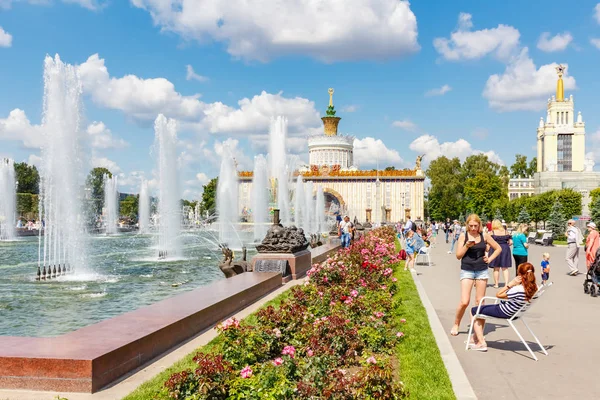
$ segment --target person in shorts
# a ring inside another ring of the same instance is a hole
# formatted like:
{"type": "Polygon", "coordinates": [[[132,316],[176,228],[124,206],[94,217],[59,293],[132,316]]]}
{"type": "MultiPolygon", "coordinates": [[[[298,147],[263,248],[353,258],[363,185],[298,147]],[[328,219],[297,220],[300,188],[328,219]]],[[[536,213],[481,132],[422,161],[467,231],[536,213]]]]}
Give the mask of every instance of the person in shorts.
{"type": "Polygon", "coordinates": [[[488,234],[483,232],[483,227],[480,218],[475,214],[470,214],[466,221],[466,229],[465,233],[460,235],[457,245],[456,256],[461,262],[460,278],[461,286],[461,295],[459,304],[456,311],[454,324],[450,332],[451,336],[457,336],[462,318],[471,300],[471,293],[474,286],[476,290],[476,302],[478,303],[485,295],[488,278],[488,264],[502,253],[502,249],[498,243],[488,234]],[[486,251],[487,245],[495,251],[488,257],[486,251]]]}
{"type": "Polygon", "coordinates": [[[549,279],[550,267],[550,254],[546,252],[542,254],[541,269],[542,274],[541,275],[542,283],[544,286],[549,279]]]}
{"type": "Polygon", "coordinates": [[[354,226],[350,220],[349,216],[347,214],[342,221],[339,226],[339,235],[341,238],[341,242],[342,248],[346,248],[350,246],[350,243],[354,226]]]}

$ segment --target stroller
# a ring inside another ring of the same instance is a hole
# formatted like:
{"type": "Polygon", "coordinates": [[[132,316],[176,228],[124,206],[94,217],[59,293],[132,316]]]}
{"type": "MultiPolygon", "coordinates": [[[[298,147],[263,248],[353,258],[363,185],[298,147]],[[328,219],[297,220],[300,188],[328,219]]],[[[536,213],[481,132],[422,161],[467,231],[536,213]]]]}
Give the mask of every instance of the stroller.
{"type": "Polygon", "coordinates": [[[593,297],[597,297],[598,294],[600,294],[600,247],[596,253],[594,260],[587,273],[585,280],[583,284],[584,288],[584,293],[589,294],[593,297]]]}

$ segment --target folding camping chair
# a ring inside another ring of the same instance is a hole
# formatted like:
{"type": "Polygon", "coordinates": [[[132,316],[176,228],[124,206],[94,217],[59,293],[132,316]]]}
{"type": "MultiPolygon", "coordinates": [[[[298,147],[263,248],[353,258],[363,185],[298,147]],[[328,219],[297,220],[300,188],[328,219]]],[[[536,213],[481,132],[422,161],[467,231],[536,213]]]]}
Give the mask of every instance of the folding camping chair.
{"type": "Polygon", "coordinates": [[[524,325],[533,337],[544,354],[549,355],[537,337],[526,322],[524,317],[531,308],[533,306],[538,302],[540,298],[549,288],[553,284],[550,282],[538,288],[538,290],[529,303],[527,303],[509,319],[499,318],[479,314],[481,307],[485,299],[493,299],[497,303],[499,299],[497,297],[487,296],[483,297],[480,301],[475,315],[472,320],[469,330],[468,338],[466,346],[467,351],[469,348],[469,344],[472,333],[474,322],[476,319],[495,320],[507,321],[532,356],[535,361],[538,361],[538,359],[529,346],[521,334],[517,329],[514,322],[518,319],[522,321],[524,325]]]}

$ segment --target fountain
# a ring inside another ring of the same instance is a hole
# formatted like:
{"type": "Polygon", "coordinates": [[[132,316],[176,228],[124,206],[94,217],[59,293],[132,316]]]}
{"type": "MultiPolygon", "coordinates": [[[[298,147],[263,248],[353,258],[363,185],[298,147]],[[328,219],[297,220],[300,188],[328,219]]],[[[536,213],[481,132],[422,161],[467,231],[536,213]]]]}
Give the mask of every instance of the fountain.
{"type": "Polygon", "coordinates": [[[304,191],[305,201],[304,207],[305,215],[303,215],[303,230],[307,235],[314,232],[316,228],[313,223],[314,222],[315,214],[314,210],[315,206],[313,195],[314,189],[314,185],[312,181],[310,181],[305,183],[304,191]]]}
{"type": "Polygon", "coordinates": [[[289,183],[289,169],[287,163],[286,147],[287,127],[287,118],[279,116],[271,119],[269,135],[269,176],[277,180],[277,205],[281,214],[281,220],[284,225],[288,225],[291,223],[290,200],[288,185],[289,183]]]}
{"type": "Polygon", "coordinates": [[[116,175],[110,176],[106,174],[104,176],[104,189],[105,211],[105,234],[117,234],[117,227],[119,211],[118,194],[117,186],[118,184],[116,175]]]}
{"type": "Polygon", "coordinates": [[[217,197],[216,195],[219,232],[219,242],[233,249],[241,249],[243,246],[237,235],[236,227],[238,222],[238,216],[240,215],[238,201],[238,179],[235,161],[229,148],[225,146],[223,151],[217,189],[217,197]]]}
{"type": "Polygon", "coordinates": [[[326,227],[325,208],[325,202],[323,189],[320,185],[317,189],[316,197],[315,210],[315,226],[317,234],[328,231],[326,227]]]}
{"type": "MultiPolygon", "coordinates": [[[[303,180],[301,174],[297,178],[295,189],[294,198],[294,222],[297,227],[302,227],[304,219],[306,218],[304,190],[304,185],[303,180]]],[[[304,233],[309,233],[308,231],[304,233]]]]}
{"type": "Polygon", "coordinates": [[[15,225],[16,203],[16,191],[15,178],[14,161],[10,159],[1,159],[0,162],[0,241],[9,241],[15,239],[15,225]]]}
{"type": "Polygon", "coordinates": [[[140,186],[139,201],[138,209],[139,213],[138,217],[139,231],[140,234],[145,234],[149,233],[150,229],[149,225],[150,223],[150,202],[148,190],[148,185],[147,180],[143,179],[140,186]]]}
{"type": "Polygon", "coordinates": [[[268,229],[266,225],[268,212],[269,198],[267,168],[267,163],[265,158],[263,155],[255,156],[252,192],[252,208],[254,227],[254,240],[258,242],[263,239],[268,229]]]}
{"type": "Polygon", "coordinates": [[[175,119],[167,119],[164,115],[160,114],[155,121],[155,146],[157,150],[159,175],[159,202],[158,206],[159,240],[158,246],[159,250],[158,258],[162,259],[176,257],[181,255],[180,235],[181,225],[179,184],[178,180],[177,161],[177,153],[176,149],[177,141],[177,127],[175,119]]]}
{"type": "Polygon", "coordinates": [[[81,138],[80,123],[80,99],[82,88],[76,67],[63,63],[57,54],[54,59],[48,56],[45,60],[44,77],[44,111],[42,124],[45,142],[42,149],[39,219],[44,223],[44,233],[39,242],[38,259],[38,279],[52,278],[75,269],[80,270],[86,268],[86,237],[83,223],[85,219],[82,212],[81,202],[82,194],[80,190],[82,178],[79,174],[82,169],[79,143],[81,138]]]}

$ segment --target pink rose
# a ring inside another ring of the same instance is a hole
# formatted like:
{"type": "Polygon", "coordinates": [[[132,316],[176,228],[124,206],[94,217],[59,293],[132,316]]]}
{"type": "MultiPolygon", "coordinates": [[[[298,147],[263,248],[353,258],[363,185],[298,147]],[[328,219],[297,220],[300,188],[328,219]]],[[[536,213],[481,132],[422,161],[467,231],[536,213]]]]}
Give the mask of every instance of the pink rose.
{"type": "Polygon", "coordinates": [[[404,333],[402,332],[397,332],[396,334],[397,338],[398,336],[399,338],[404,336],[404,333]]]}
{"type": "Polygon", "coordinates": [[[309,348],[307,351],[307,355],[310,357],[312,357],[314,355],[313,351],[309,348]]]}
{"type": "Polygon", "coordinates": [[[273,365],[278,366],[282,364],[283,364],[283,359],[280,357],[277,358],[272,361],[273,365]]]}
{"type": "Polygon", "coordinates": [[[292,346],[285,346],[282,352],[282,355],[288,355],[292,358],[294,358],[295,352],[295,348],[292,346]]]}
{"type": "Polygon", "coordinates": [[[402,323],[406,323],[406,318],[405,320],[404,318],[399,321],[402,323]]]}
{"type": "Polygon", "coordinates": [[[275,328],[274,330],[273,328],[273,332],[277,338],[281,337],[281,331],[277,328],[275,328]]]}
{"type": "Polygon", "coordinates": [[[374,356],[369,357],[366,361],[369,364],[376,364],[377,361],[376,360],[374,356]]]}
{"type": "Polygon", "coordinates": [[[350,293],[351,296],[353,297],[357,297],[358,295],[358,291],[356,290],[352,290],[350,293]]]}
{"type": "Polygon", "coordinates": [[[393,283],[394,282],[397,282],[397,278],[393,277],[395,278],[392,278],[393,283]]]}
{"type": "Polygon", "coordinates": [[[249,378],[251,377],[253,373],[251,368],[248,366],[246,366],[246,367],[242,369],[240,374],[242,378],[249,378]]]}

